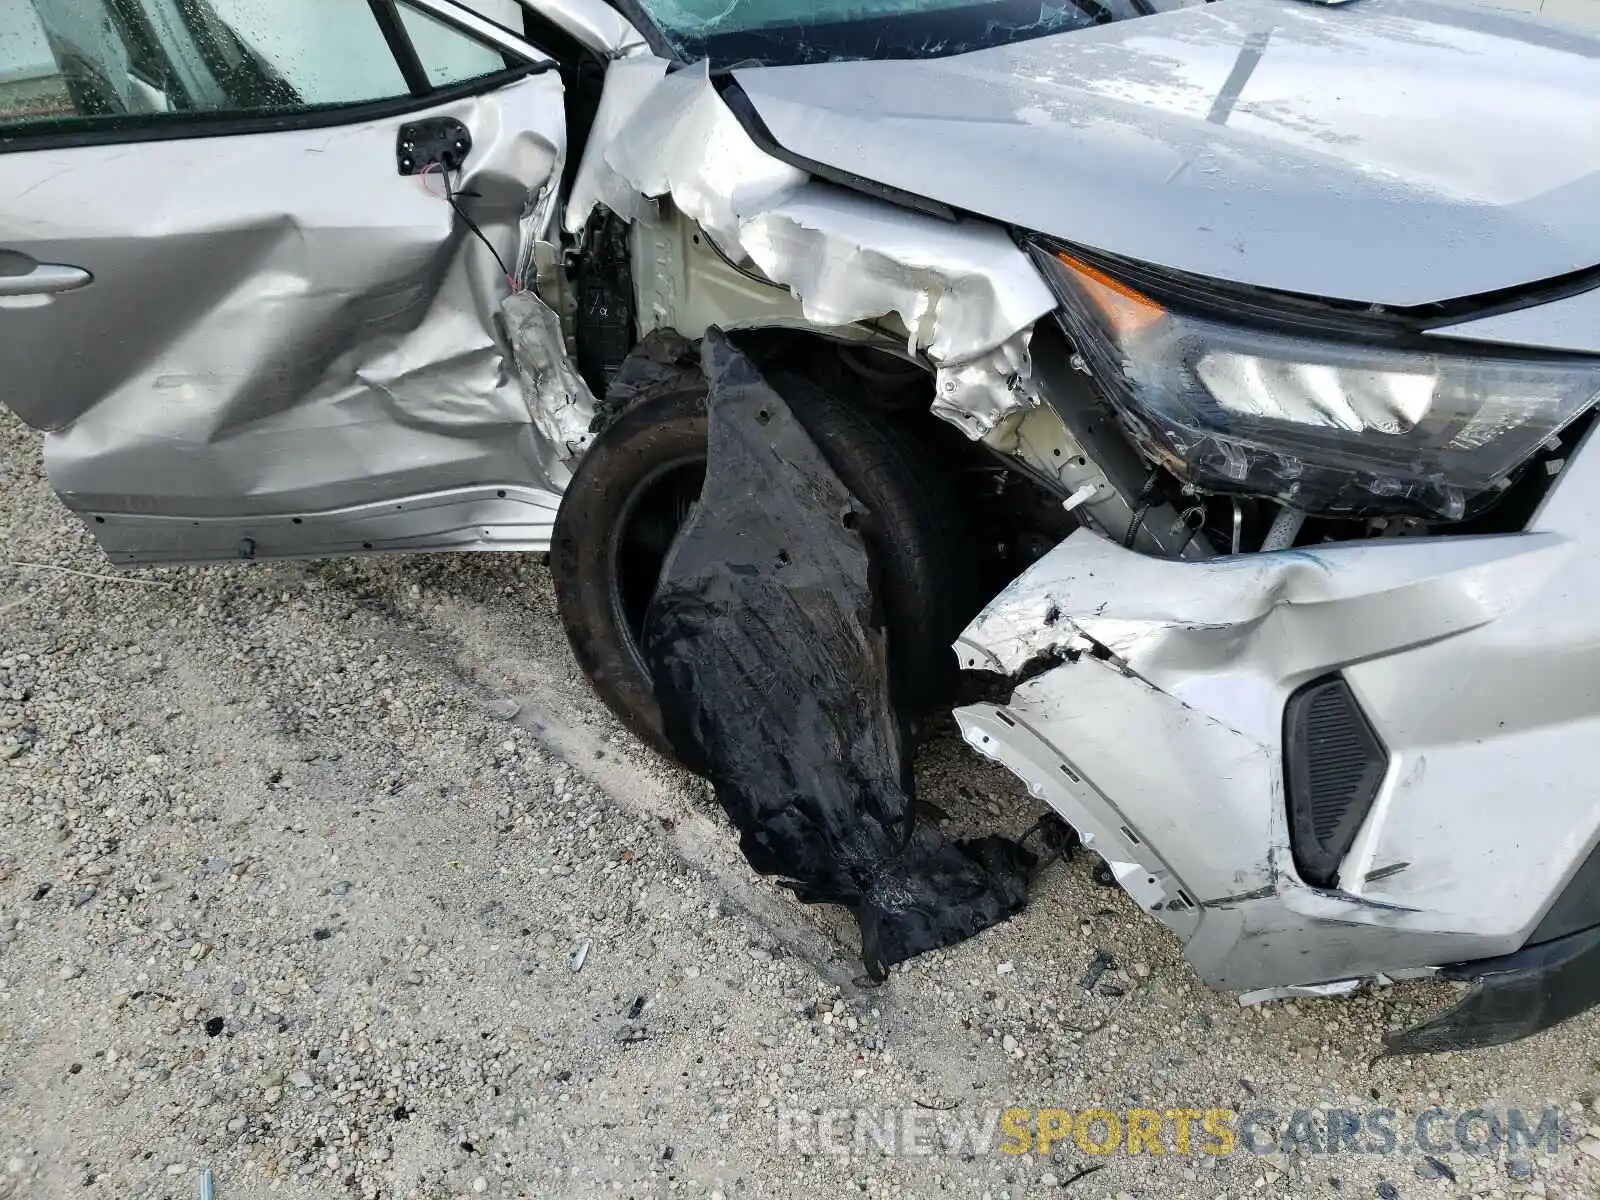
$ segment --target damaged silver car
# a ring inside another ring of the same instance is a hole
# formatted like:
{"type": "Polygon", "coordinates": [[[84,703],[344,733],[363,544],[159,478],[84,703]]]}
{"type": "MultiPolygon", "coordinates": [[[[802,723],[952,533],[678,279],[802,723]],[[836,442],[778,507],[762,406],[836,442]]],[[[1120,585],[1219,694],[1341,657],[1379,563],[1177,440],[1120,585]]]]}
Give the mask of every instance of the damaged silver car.
{"type": "Polygon", "coordinates": [[[1494,1043],[1544,1028],[1600,1001],[1600,583],[1600,452],[1585,452],[1600,376],[1600,35],[1443,0],[956,0],[21,0],[0,14],[0,399],[44,434],[49,480],[118,565],[451,550],[550,551],[563,621],[602,698],[647,741],[670,747],[639,637],[664,566],[705,482],[709,385],[698,346],[728,330],[860,506],[887,638],[888,688],[916,721],[950,710],[963,673],[987,673],[1005,695],[955,708],[962,734],[1061,815],[1217,988],[1341,990],[1362,979],[1435,972],[1470,984],[1456,1007],[1388,1041],[1399,1052],[1494,1043]]]}

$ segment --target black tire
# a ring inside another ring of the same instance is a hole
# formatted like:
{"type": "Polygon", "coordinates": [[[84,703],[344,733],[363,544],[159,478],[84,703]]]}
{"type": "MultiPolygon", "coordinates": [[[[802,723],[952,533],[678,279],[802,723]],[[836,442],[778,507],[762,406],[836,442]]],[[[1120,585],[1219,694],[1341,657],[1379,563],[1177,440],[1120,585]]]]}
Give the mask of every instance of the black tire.
{"type": "MultiPolygon", "coordinates": [[[[554,529],[550,561],[559,612],[577,660],[603,701],[641,738],[671,758],[649,675],[634,641],[665,554],[701,487],[707,442],[706,383],[699,379],[673,382],[658,394],[641,396],[597,436],[564,494],[554,529]]],[[[931,466],[938,454],[895,420],[841,400],[802,377],[778,375],[772,380],[842,481],[868,510],[862,529],[872,554],[889,645],[891,688],[912,723],[949,703],[957,671],[950,644],[978,607],[976,551],[965,514],[943,475],[931,466]]]]}

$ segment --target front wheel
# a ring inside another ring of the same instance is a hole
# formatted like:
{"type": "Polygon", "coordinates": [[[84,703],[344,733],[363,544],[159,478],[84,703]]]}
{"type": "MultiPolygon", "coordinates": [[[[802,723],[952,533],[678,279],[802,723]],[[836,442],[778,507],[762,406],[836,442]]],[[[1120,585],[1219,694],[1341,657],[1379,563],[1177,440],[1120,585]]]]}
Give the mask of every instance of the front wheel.
{"type": "MultiPolygon", "coordinates": [[[[637,638],[667,553],[699,495],[704,476],[708,429],[706,383],[702,379],[639,399],[596,438],[566,490],[554,528],[551,568],[561,618],[578,661],[604,702],[643,740],[672,757],[637,638]]],[[[938,457],[912,430],[881,414],[851,405],[802,377],[777,375],[772,381],[841,480],[869,513],[862,529],[874,564],[886,626],[891,691],[904,713],[916,719],[948,703],[957,669],[950,644],[977,609],[975,548],[965,515],[943,476],[930,466],[938,457]]]]}

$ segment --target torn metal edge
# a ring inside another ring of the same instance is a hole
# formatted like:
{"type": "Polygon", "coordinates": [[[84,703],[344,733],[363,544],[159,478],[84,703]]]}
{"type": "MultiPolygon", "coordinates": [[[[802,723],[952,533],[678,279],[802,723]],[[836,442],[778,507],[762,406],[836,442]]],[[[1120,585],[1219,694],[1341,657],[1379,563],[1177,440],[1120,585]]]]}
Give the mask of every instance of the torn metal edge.
{"type": "Polygon", "coordinates": [[[596,409],[594,397],[569,354],[560,316],[532,291],[519,291],[506,298],[501,305],[513,351],[513,356],[533,424],[566,464],[574,462],[588,447],[594,436],[591,431],[596,409]]]}
{"type": "Polygon", "coordinates": [[[991,433],[1008,414],[1038,405],[1028,351],[1033,325],[1056,305],[1054,297],[1026,256],[998,226],[976,221],[947,222],[825,184],[767,154],[751,138],[712,84],[707,64],[668,73],[666,61],[642,55],[613,64],[564,220],[570,234],[581,230],[598,203],[630,221],[652,221],[655,201],[665,197],[733,262],[748,261],[798,299],[807,320],[824,329],[895,316],[907,329],[907,351],[932,365],[935,375],[934,412],[977,440],[991,433]]]}
{"type": "Polygon", "coordinates": [[[1198,909],[1162,859],[1126,824],[1106,819],[1112,810],[1102,795],[1098,810],[1083,802],[1075,789],[1093,787],[1032,730],[1025,727],[1005,709],[991,704],[977,704],[956,709],[955,716],[965,741],[978,753],[1008,768],[1028,789],[1031,796],[1047,804],[1072,827],[1085,847],[1101,855],[1118,882],[1144,910],[1156,916],[1182,937],[1191,936],[1198,923],[1198,909]]]}

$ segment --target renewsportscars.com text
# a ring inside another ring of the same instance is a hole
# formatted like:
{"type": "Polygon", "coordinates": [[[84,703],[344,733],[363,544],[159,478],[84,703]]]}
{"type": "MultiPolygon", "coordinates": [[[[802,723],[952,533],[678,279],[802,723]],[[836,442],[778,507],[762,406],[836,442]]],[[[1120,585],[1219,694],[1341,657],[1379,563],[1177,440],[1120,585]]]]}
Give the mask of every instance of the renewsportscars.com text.
{"type": "Polygon", "coordinates": [[[1323,1154],[1388,1155],[1464,1153],[1470,1155],[1507,1156],[1560,1150],[1565,1126],[1560,1109],[1430,1108],[1410,1116],[1391,1109],[1308,1108],[1286,1111],[1174,1105],[1170,1107],[1107,1108],[1019,1107],[958,1111],[920,1106],[871,1110],[780,1110],[776,1116],[779,1152],[828,1155],[1049,1154],[1053,1148],[1073,1146],[1088,1155],[1144,1155],[1323,1154]]]}

